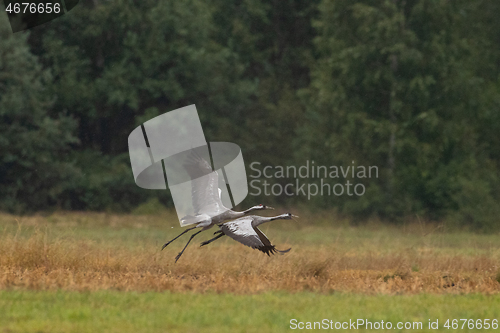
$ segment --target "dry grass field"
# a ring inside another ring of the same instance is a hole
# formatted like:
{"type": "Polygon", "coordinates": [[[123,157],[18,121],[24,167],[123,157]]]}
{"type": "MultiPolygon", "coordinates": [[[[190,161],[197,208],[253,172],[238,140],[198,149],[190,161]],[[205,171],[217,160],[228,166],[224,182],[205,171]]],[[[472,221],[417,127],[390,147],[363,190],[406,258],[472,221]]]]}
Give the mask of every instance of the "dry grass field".
{"type": "MultiPolygon", "coordinates": [[[[197,235],[177,264],[174,259],[189,237],[185,235],[160,252],[161,246],[182,231],[173,212],[166,211],[158,215],[122,215],[99,213],[62,213],[24,217],[0,214],[0,333],[31,332],[284,332],[291,331],[291,318],[304,322],[330,319],[342,323],[363,318],[367,320],[411,324],[439,320],[439,329],[432,331],[450,331],[444,325],[448,319],[468,319],[478,321],[500,319],[500,238],[498,234],[476,234],[463,231],[451,231],[439,226],[416,221],[396,227],[373,222],[363,226],[351,227],[348,222],[325,214],[310,216],[296,212],[301,218],[296,221],[279,221],[263,226],[263,230],[279,249],[293,248],[288,254],[269,256],[228,239],[221,239],[203,248],[199,247],[200,242],[211,238],[214,229],[197,235]]],[[[346,331],[372,331],[363,327],[346,331]]],[[[376,332],[396,331],[393,329],[376,329],[376,332]]],[[[396,330],[414,332],[414,328],[396,330]]],[[[428,332],[428,326],[419,330],[428,332]]]]}
{"type": "Polygon", "coordinates": [[[495,294],[500,291],[500,237],[496,235],[481,235],[464,232],[446,233],[437,226],[415,222],[407,226],[389,227],[376,224],[360,227],[348,227],[344,221],[336,222],[321,216],[305,216],[296,221],[279,221],[264,226],[263,230],[279,249],[293,247],[289,254],[269,256],[228,239],[222,239],[200,249],[198,243],[211,237],[216,228],[197,235],[177,264],[173,260],[189,237],[184,236],[160,252],[161,245],[182,231],[172,212],[154,216],[116,215],[100,213],[59,213],[48,216],[18,217],[4,214],[0,216],[0,289],[95,291],[100,290],[136,291],[207,292],[249,294],[280,290],[290,292],[312,291],[324,293],[349,292],[368,294],[391,294],[446,293],[461,294],[474,293],[495,294]]]}
{"type": "MultiPolygon", "coordinates": [[[[301,216],[297,221],[277,221],[263,226],[263,230],[279,249],[293,248],[288,254],[269,257],[224,237],[201,249],[199,243],[210,238],[214,229],[197,235],[177,264],[173,260],[188,239],[187,234],[160,252],[162,245],[182,231],[173,212],[165,211],[156,215],[123,215],[99,213],[61,213],[24,217],[0,214],[0,333],[29,332],[258,332],[290,332],[292,318],[305,322],[327,319],[341,323],[359,319],[397,323],[428,325],[430,321],[439,320],[439,328],[432,331],[450,331],[444,325],[448,319],[468,318],[475,321],[500,319],[500,238],[498,234],[476,234],[463,231],[453,231],[417,220],[402,226],[386,226],[375,221],[363,226],[351,227],[347,221],[324,214],[307,215],[302,212],[293,212],[301,216]]],[[[347,331],[372,331],[363,327],[347,331]]],[[[376,332],[395,331],[386,327],[376,332]]],[[[413,332],[414,328],[396,330],[413,332]]]]}

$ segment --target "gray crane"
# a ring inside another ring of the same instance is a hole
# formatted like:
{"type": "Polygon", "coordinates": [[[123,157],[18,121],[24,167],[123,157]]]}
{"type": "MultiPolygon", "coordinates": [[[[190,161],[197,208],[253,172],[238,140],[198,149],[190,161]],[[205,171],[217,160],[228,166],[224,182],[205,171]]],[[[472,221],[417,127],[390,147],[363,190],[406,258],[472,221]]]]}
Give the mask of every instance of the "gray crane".
{"type": "Polygon", "coordinates": [[[200,156],[193,150],[188,156],[183,166],[192,179],[192,184],[191,193],[193,205],[195,212],[194,216],[189,215],[182,218],[181,222],[196,225],[185,230],[180,234],[162,246],[162,250],[172,242],[184,234],[197,228],[201,228],[201,230],[192,234],[182,251],[176,257],[175,263],[177,262],[193,238],[202,231],[209,229],[215,225],[221,224],[229,220],[240,218],[253,211],[259,210],[274,209],[274,208],[260,204],[243,211],[237,212],[229,209],[224,206],[221,199],[221,190],[218,186],[218,173],[211,168],[207,161],[200,156]]]}
{"type": "Polygon", "coordinates": [[[292,248],[282,251],[278,250],[269,240],[263,232],[257,227],[262,224],[280,219],[292,219],[292,217],[299,217],[289,213],[284,214],[272,217],[264,217],[252,215],[236,219],[219,225],[220,230],[213,234],[220,234],[208,241],[202,242],[200,246],[206,245],[226,235],[235,240],[245,245],[258,250],[268,255],[278,253],[283,254],[289,252],[292,248]]]}

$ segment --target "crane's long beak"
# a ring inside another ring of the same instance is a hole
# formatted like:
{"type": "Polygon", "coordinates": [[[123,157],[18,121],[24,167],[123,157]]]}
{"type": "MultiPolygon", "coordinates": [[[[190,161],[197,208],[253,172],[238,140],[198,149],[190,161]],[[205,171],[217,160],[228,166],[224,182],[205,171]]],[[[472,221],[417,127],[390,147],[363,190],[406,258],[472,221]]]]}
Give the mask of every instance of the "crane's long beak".
{"type": "Polygon", "coordinates": [[[268,206],[266,206],[266,209],[272,210],[276,209],[275,208],[268,206]]]}
{"type": "Polygon", "coordinates": [[[300,217],[292,214],[292,219],[297,218],[298,218],[300,217]]]}

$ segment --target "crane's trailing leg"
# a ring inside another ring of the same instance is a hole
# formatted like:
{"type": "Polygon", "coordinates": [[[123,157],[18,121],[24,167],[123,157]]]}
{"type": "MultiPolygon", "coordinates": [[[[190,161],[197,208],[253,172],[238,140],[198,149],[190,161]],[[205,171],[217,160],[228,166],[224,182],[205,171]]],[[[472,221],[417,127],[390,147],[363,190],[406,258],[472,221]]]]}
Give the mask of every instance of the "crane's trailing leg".
{"type": "Polygon", "coordinates": [[[178,260],[181,256],[187,247],[190,242],[194,237],[195,236],[201,232],[205,230],[206,229],[203,229],[199,231],[191,235],[191,236],[187,243],[183,249],[176,257],[176,258],[175,262],[179,261],[178,260]]]}
{"type": "Polygon", "coordinates": [[[196,225],[195,227],[189,228],[184,231],[176,237],[171,240],[165,244],[163,245],[161,250],[162,250],[172,242],[187,232],[196,228],[196,225]]]}
{"type": "Polygon", "coordinates": [[[200,247],[206,245],[207,245],[212,242],[224,236],[226,234],[224,234],[220,231],[216,233],[220,233],[219,235],[207,241],[202,242],[200,245],[200,247]]]}

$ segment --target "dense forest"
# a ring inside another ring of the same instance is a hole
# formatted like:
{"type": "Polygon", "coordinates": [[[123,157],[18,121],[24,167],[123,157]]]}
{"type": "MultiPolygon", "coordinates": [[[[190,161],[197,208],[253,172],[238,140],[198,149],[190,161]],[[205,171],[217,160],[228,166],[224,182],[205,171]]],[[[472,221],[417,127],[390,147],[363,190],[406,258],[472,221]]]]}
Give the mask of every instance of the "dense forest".
{"type": "MultiPolygon", "coordinates": [[[[358,221],[374,216],[397,223],[412,215],[438,221],[444,220],[480,230],[498,230],[500,211],[500,104],[500,1],[496,0],[307,0],[235,0],[231,1],[213,0],[83,0],[65,16],[25,32],[12,33],[6,15],[0,14],[0,210],[17,213],[53,210],[101,210],[125,212],[156,198],[166,206],[172,205],[168,191],[143,190],[134,184],[126,140],[132,129],[157,115],[195,103],[208,141],[231,141],[241,146],[249,175],[255,174],[249,167],[254,161],[263,166],[301,166],[311,162],[323,166],[377,166],[378,177],[350,179],[364,184],[364,195],[271,195],[249,196],[245,201],[287,206],[292,204],[313,209],[335,209],[358,221]]],[[[284,185],[297,181],[286,177],[275,177],[269,181],[284,185]]],[[[355,177],[342,177],[326,180],[334,183],[355,177]]],[[[306,180],[321,185],[320,177],[306,180]]]]}

